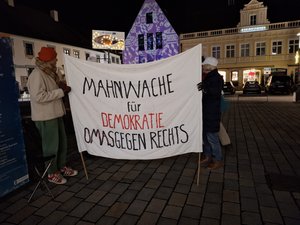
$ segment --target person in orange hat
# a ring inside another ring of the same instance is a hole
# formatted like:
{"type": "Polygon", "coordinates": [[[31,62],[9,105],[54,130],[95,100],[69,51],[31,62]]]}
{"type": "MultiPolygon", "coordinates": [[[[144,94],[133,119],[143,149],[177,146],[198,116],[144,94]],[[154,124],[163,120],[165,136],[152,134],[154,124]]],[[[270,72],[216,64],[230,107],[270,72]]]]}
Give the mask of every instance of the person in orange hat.
{"type": "Polygon", "coordinates": [[[66,112],[63,101],[63,97],[71,91],[71,88],[59,79],[57,72],[57,54],[54,48],[48,47],[42,47],[36,58],[36,67],[29,76],[27,85],[30,96],[31,114],[31,118],[34,122],[41,136],[43,152],[44,157],[55,155],[55,157],[51,166],[48,171],[48,180],[56,184],[63,184],[67,182],[65,176],[74,176],[78,174],[78,171],[66,166],[67,144],[67,138],[64,125],[63,118],[66,112]]]}

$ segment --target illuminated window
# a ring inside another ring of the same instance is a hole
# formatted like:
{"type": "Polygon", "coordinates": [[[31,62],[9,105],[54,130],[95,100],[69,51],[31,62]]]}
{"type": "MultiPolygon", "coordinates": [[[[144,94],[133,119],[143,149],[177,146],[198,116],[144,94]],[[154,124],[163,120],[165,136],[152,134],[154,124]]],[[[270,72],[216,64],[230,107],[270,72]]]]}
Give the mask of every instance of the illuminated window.
{"type": "Polygon", "coordinates": [[[147,33],[147,50],[153,50],[153,33],[147,33]]]}
{"type": "Polygon", "coordinates": [[[248,44],[241,44],[241,57],[249,57],[250,53],[250,45],[248,44]]]}
{"type": "Polygon", "coordinates": [[[151,11],[150,13],[146,13],[146,24],[152,24],[153,22],[153,14],[151,11]]]}
{"type": "Polygon", "coordinates": [[[299,40],[297,39],[293,39],[295,40],[289,40],[289,53],[296,53],[297,49],[298,51],[299,45],[299,40]]]}
{"type": "Polygon", "coordinates": [[[156,35],[156,49],[162,49],[163,48],[163,44],[162,41],[163,43],[162,38],[162,32],[157,32],[156,35]]]}
{"type": "Polygon", "coordinates": [[[231,76],[231,80],[234,81],[238,81],[238,71],[232,71],[231,76]]]}
{"type": "Polygon", "coordinates": [[[273,41],[272,44],[272,55],[281,54],[282,52],[282,41],[273,41]]]}
{"type": "Polygon", "coordinates": [[[220,59],[220,53],[221,49],[220,46],[213,46],[212,49],[212,56],[218,59],[220,59]]]}
{"type": "Polygon", "coordinates": [[[258,42],[260,43],[256,43],[256,56],[265,56],[266,52],[265,53],[266,49],[266,45],[265,42],[258,42]]]}
{"type": "Polygon", "coordinates": [[[71,53],[70,49],[64,48],[63,51],[64,54],[69,55],[70,55],[70,51],[71,53]]]}
{"type": "Polygon", "coordinates": [[[251,15],[250,18],[250,25],[256,25],[257,23],[256,19],[256,15],[251,15]]]}
{"type": "Polygon", "coordinates": [[[227,45],[226,48],[226,58],[231,58],[235,57],[235,46],[233,45],[227,45]]]}
{"type": "Polygon", "coordinates": [[[73,54],[75,58],[79,58],[80,54],[79,56],[79,51],[75,50],[74,49],[73,54]]]}
{"type": "Polygon", "coordinates": [[[144,34],[139,34],[138,37],[138,50],[140,51],[144,51],[145,50],[144,47],[144,34]]]}

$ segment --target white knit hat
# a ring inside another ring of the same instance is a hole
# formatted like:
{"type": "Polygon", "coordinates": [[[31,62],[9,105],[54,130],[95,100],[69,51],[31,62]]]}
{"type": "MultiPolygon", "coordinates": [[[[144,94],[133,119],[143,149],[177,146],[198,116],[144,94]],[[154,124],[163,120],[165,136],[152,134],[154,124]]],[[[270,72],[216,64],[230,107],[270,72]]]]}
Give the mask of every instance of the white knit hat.
{"type": "Polygon", "coordinates": [[[212,57],[209,57],[205,58],[205,59],[202,64],[205,65],[206,64],[211,65],[217,67],[218,63],[218,60],[216,58],[212,57]]]}

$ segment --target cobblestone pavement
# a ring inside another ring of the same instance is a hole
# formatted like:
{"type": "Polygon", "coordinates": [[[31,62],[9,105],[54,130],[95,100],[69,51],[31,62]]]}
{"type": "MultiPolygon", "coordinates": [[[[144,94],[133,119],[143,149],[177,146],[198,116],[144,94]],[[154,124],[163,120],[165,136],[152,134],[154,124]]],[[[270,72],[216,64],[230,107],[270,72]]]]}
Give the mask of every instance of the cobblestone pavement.
{"type": "Polygon", "coordinates": [[[66,225],[90,225],[94,224],[101,225],[148,225],[153,224],[164,225],[197,225],[257,225],[262,224],[269,225],[273,224],[300,225],[300,104],[264,96],[251,98],[234,96],[230,98],[230,109],[223,116],[223,122],[231,138],[232,145],[224,150],[225,168],[213,171],[201,167],[199,182],[197,186],[197,172],[198,154],[192,153],[164,159],[139,161],[117,160],[98,157],[83,154],[89,177],[87,181],[83,168],[81,159],[74,141],[74,135],[70,135],[69,160],[72,165],[80,170],[79,176],[70,178],[65,185],[48,184],[54,196],[54,200],[41,189],[34,195],[32,202],[26,203],[36,183],[32,182],[0,199],[0,225],[12,224],[25,225],[53,225],[57,224],[66,225]]]}

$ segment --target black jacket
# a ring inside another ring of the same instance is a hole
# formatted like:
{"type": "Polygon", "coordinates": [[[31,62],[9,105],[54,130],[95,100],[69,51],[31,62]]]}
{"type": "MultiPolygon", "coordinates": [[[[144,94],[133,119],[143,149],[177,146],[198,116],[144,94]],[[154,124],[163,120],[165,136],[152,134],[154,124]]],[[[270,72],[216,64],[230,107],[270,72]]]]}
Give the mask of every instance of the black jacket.
{"type": "Polygon", "coordinates": [[[219,74],[217,69],[215,69],[207,74],[202,82],[203,86],[202,111],[203,109],[203,131],[206,132],[218,132],[220,128],[221,112],[220,104],[221,102],[221,96],[224,83],[223,78],[220,74],[219,74]]]}

